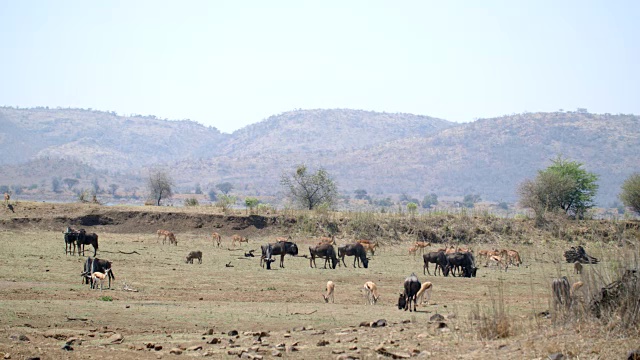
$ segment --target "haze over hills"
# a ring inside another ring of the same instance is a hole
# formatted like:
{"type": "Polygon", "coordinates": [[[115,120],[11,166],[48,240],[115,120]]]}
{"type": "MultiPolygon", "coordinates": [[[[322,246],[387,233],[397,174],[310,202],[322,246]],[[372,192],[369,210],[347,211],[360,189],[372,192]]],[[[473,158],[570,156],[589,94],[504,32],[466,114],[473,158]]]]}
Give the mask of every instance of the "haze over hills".
{"type": "Polygon", "coordinates": [[[294,169],[297,164],[306,163],[312,168],[325,167],[334,177],[343,193],[349,194],[359,188],[377,196],[405,193],[421,199],[425,194],[434,192],[440,196],[462,196],[473,192],[486,200],[515,202],[517,184],[550,164],[550,160],[559,155],[585,163],[585,168],[600,175],[598,200],[601,205],[609,205],[616,200],[620,185],[628,175],[640,169],[640,117],[633,115],[590,114],[583,112],[527,113],[460,124],[425,116],[383,113],[344,109],[322,110],[298,110],[276,115],[230,134],[190,121],[169,121],[146,117],[126,117],[104,112],[73,109],[17,109],[0,107],[0,151],[7,155],[0,158],[4,168],[0,184],[46,184],[54,175],[62,178],[71,176],[59,164],[69,162],[78,173],[81,162],[92,171],[78,177],[88,181],[92,173],[99,175],[102,188],[114,183],[143,189],[147,167],[163,166],[169,169],[179,188],[186,192],[198,183],[206,188],[225,181],[232,182],[238,195],[274,195],[280,191],[279,180],[282,173],[294,169]]]}

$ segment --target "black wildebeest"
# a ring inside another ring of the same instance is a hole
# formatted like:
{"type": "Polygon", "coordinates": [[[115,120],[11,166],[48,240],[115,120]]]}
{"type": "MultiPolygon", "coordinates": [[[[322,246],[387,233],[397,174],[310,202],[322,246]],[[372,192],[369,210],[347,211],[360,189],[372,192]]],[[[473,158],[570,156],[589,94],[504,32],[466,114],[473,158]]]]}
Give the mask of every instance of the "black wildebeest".
{"type": "Polygon", "coordinates": [[[94,253],[93,255],[95,258],[98,248],[98,235],[94,233],[86,233],[85,229],[80,229],[77,240],[78,252],[80,256],[80,251],[82,251],[82,256],[84,256],[84,245],[92,245],[94,249],[94,253]]]}
{"type": "Polygon", "coordinates": [[[364,268],[368,268],[368,260],[366,256],[366,251],[362,244],[358,243],[353,243],[342,246],[338,248],[338,256],[342,261],[342,262],[346,268],[346,264],[344,260],[344,256],[354,256],[354,269],[356,266],[356,261],[358,261],[358,267],[360,267],[360,262],[362,262],[364,268]]]}
{"type": "Polygon", "coordinates": [[[64,234],[65,248],[65,254],[70,254],[75,255],[76,249],[76,244],[78,239],[79,233],[73,229],[69,227],[67,227],[66,231],[62,234],[64,234]],[[73,253],[72,250],[72,245],[73,247],[73,253]]]}
{"type": "Polygon", "coordinates": [[[83,283],[90,284],[93,289],[93,285],[91,282],[91,273],[97,272],[106,273],[106,269],[111,269],[108,273],[109,283],[109,289],[111,285],[111,279],[115,279],[112,269],[112,264],[110,261],[102,259],[88,257],[84,264],[83,272],[80,274],[83,278],[83,283]]]}
{"type": "Polygon", "coordinates": [[[280,267],[284,269],[284,258],[286,254],[294,256],[298,255],[298,248],[296,244],[292,242],[286,241],[280,241],[278,242],[261,246],[262,253],[261,262],[261,267],[265,261],[267,265],[267,269],[270,269],[270,263],[275,260],[271,260],[273,255],[281,255],[280,263],[280,267]]]}
{"type": "Polygon", "coordinates": [[[410,276],[405,279],[404,284],[404,292],[400,294],[398,304],[398,308],[406,310],[408,309],[411,311],[416,311],[417,295],[421,288],[421,284],[414,272],[413,272],[410,276]],[[414,305],[413,310],[411,310],[411,304],[412,300],[414,305]]]}
{"type": "Polygon", "coordinates": [[[460,253],[462,252],[458,252],[446,255],[448,263],[447,267],[454,276],[456,274],[452,271],[456,268],[460,268],[464,277],[475,277],[478,268],[475,265],[475,259],[472,253],[468,252],[460,253]]]}
{"type": "Polygon", "coordinates": [[[309,247],[310,255],[310,267],[317,266],[315,262],[316,257],[325,259],[325,264],[324,268],[327,269],[327,263],[329,259],[332,261],[331,268],[335,269],[339,261],[338,261],[334,247],[330,244],[323,244],[313,247],[309,247]]]}
{"type": "Polygon", "coordinates": [[[423,274],[427,274],[431,275],[429,271],[429,263],[434,263],[435,265],[434,275],[437,275],[438,269],[442,272],[444,276],[448,276],[448,272],[447,265],[448,264],[446,254],[442,251],[437,252],[430,252],[423,255],[424,265],[423,270],[423,274]]]}

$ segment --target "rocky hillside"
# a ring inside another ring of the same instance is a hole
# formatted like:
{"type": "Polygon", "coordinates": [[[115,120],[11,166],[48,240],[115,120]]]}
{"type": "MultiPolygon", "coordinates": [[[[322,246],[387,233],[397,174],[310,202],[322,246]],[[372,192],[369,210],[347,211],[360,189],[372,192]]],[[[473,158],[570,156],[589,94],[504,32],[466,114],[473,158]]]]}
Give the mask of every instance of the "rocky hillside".
{"type": "MultiPolygon", "coordinates": [[[[347,194],[362,188],[375,196],[404,193],[421,199],[427,193],[434,192],[440,196],[461,196],[474,192],[487,200],[515,202],[517,185],[528,177],[532,177],[559,155],[585,163],[585,169],[600,174],[598,202],[605,206],[616,200],[620,185],[629,174],[640,169],[640,117],[632,115],[593,114],[572,112],[531,113],[480,120],[462,125],[418,115],[379,113],[345,109],[323,110],[298,110],[277,115],[229,134],[188,121],[169,121],[146,117],[123,117],[110,113],[71,109],[54,110],[0,108],[0,151],[7,155],[0,160],[7,171],[0,175],[0,185],[45,183],[53,176],[61,176],[59,158],[91,166],[93,174],[104,173],[105,181],[143,190],[146,167],[164,166],[170,170],[180,191],[189,191],[198,183],[206,190],[218,183],[228,181],[234,185],[234,192],[241,195],[278,195],[280,175],[303,162],[314,168],[322,165],[334,176],[342,192],[347,194]]],[[[81,178],[91,182],[91,173],[81,178]]]]}

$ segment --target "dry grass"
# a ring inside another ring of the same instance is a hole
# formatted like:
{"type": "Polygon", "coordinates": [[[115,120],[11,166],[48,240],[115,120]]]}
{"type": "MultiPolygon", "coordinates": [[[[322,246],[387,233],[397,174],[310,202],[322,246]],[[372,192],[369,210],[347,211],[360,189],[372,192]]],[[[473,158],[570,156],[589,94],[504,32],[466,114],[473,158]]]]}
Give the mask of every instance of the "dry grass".
{"type": "MultiPolygon", "coordinates": [[[[396,302],[405,277],[414,271],[424,281],[421,259],[406,254],[407,243],[384,246],[372,259],[369,269],[342,268],[331,270],[309,268],[308,259],[287,257],[284,268],[266,272],[258,266],[259,258],[240,259],[245,252],[273,239],[274,234],[257,232],[241,250],[229,250],[232,228],[215,230],[223,234],[223,248],[214,248],[207,227],[177,233],[179,246],[158,245],[156,233],[122,233],[101,228],[99,257],[113,260],[116,281],[111,290],[93,291],[79,282],[83,258],[65,256],[61,231],[44,231],[31,228],[0,231],[0,351],[32,356],[35,345],[51,358],[68,356],[60,353],[61,342],[43,336],[50,329],[69,329],[79,334],[90,330],[115,331],[124,334],[126,343],[103,348],[104,336],[83,336],[83,346],[76,346],[75,356],[113,357],[112,349],[119,349],[118,358],[131,359],[156,356],[136,349],[151,340],[166,347],[182,344],[204,344],[206,350],[219,357],[228,355],[227,331],[271,331],[269,352],[274,344],[300,342],[300,352],[286,354],[291,358],[335,358],[333,350],[356,354],[363,358],[376,357],[375,347],[381,343],[396,352],[428,351],[433,356],[450,356],[450,347],[456,347],[459,358],[536,358],[560,351],[571,357],[590,358],[620,358],[637,345],[637,328],[625,329],[595,320],[584,311],[554,325],[550,319],[537,315],[549,309],[550,280],[565,274],[572,281],[585,280],[585,299],[601,285],[616,277],[616,271],[632,264],[619,256],[631,253],[630,259],[637,259],[637,249],[588,244],[587,251],[602,260],[599,265],[585,265],[584,275],[573,275],[573,265],[565,263],[561,253],[570,245],[552,237],[544,244],[540,241],[520,241],[523,234],[539,240],[545,236],[532,228],[529,234],[520,222],[466,218],[478,228],[494,224],[501,232],[489,231],[500,243],[474,244],[475,249],[508,246],[520,250],[525,265],[502,273],[494,266],[480,267],[477,278],[428,277],[434,285],[431,305],[419,306],[417,313],[398,311],[396,302]],[[376,282],[382,297],[377,306],[365,306],[361,292],[362,284],[369,280],[376,282]],[[321,295],[328,279],[336,283],[335,304],[325,304],[321,295]],[[202,331],[214,328],[214,336],[224,338],[224,345],[206,345],[202,339],[202,331]],[[13,332],[25,332],[31,337],[33,346],[12,343],[7,337],[13,332]],[[359,328],[358,323],[385,318],[390,326],[381,329],[359,328]],[[190,250],[202,250],[203,264],[185,264],[185,257],[190,250]],[[428,320],[435,312],[444,315],[447,326],[442,329],[428,320]],[[126,279],[127,285],[140,292],[122,291],[122,283],[126,279]],[[324,348],[315,345],[321,338],[330,341],[324,348]],[[302,326],[316,330],[290,331],[302,326]],[[114,301],[100,301],[107,295],[114,301]],[[69,321],[69,317],[87,319],[69,321]],[[134,251],[140,254],[123,254],[134,251]]],[[[312,216],[300,213],[302,218],[289,228],[283,227],[283,234],[291,229],[303,255],[314,241],[310,233],[312,216]]],[[[358,228],[364,228],[364,223],[376,221],[386,233],[387,245],[392,243],[390,220],[363,214],[358,228]]],[[[433,226],[420,224],[420,228],[437,231],[454,219],[433,218],[433,226]]],[[[344,226],[344,214],[323,214],[326,223],[344,226]]],[[[610,320],[622,316],[616,324],[635,319],[630,315],[610,314],[610,320]]],[[[235,340],[245,348],[252,347],[251,336],[235,340]]],[[[398,222],[397,231],[402,234],[402,222],[398,222]]]]}

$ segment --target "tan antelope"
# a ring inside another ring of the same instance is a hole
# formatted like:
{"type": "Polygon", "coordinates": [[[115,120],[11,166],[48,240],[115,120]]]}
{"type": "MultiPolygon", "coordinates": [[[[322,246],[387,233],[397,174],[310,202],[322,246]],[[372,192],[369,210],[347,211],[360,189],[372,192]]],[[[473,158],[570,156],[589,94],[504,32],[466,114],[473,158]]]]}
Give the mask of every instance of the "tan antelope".
{"type": "Polygon", "coordinates": [[[217,247],[220,247],[221,245],[221,235],[219,233],[215,232],[213,232],[212,235],[212,239],[215,245],[216,243],[217,247]]]}
{"type": "Polygon", "coordinates": [[[423,254],[426,247],[431,246],[431,242],[417,241],[414,243],[414,247],[416,247],[416,249],[420,250],[421,254],[423,254]]]}
{"type": "Polygon", "coordinates": [[[235,234],[232,237],[232,247],[234,247],[237,242],[240,246],[242,242],[246,242],[248,245],[248,238],[235,234]]]}
{"type": "Polygon", "coordinates": [[[4,195],[4,204],[7,205],[9,204],[9,202],[11,194],[10,192],[5,192],[4,195]]]}

